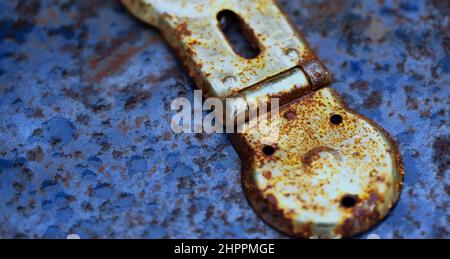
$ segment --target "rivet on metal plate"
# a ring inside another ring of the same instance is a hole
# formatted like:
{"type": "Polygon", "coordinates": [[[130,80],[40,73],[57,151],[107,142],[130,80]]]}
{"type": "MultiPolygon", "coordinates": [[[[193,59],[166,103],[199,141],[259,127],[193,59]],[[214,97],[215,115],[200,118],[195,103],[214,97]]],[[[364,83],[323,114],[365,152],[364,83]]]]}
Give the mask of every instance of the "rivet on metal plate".
{"type": "Polygon", "coordinates": [[[128,9],[136,16],[145,22],[157,27],[175,50],[197,85],[209,95],[222,98],[237,96],[252,104],[261,98],[279,97],[281,116],[270,117],[271,123],[278,125],[279,137],[274,143],[269,144],[263,141],[272,132],[253,130],[233,134],[232,141],[242,160],[242,174],[243,186],[250,203],[255,210],[269,225],[292,236],[308,238],[340,238],[355,235],[368,229],[383,219],[394,206],[399,197],[403,180],[403,169],[400,156],[395,143],[385,131],[373,122],[348,108],[335,90],[329,88],[331,77],[312,52],[298,32],[274,0],[122,0],[128,9]],[[217,15],[224,10],[229,10],[238,15],[247,31],[251,32],[257,42],[260,52],[256,57],[248,59],[237,55],[224,36],[217,15]]]}

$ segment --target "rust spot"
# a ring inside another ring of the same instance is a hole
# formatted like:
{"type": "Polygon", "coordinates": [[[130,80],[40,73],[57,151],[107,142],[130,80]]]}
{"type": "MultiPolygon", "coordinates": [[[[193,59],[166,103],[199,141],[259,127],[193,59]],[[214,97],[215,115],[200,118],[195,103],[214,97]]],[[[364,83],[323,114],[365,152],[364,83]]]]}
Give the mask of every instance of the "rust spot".
{"type": "Polygon", "coordinates": [[[445,192],[448,193],[446,194],[450,196],[450,185],[446,185],[445,188],[445,192]]]}
{"type": "Polygon", "coordinates": [[[440,179],[444,179],[445,177],[445,173],[448,169],[450,166],[450,135],[446,135],[448,136],[440,136],[435,139],[433,144],[434,156],[433,154],[434,163],[438,169],[437,174],[437,175],[440,179]]]}
{"type": "Polygon", "coordinates": [[[296,117],[296,113],[293,111],[286,111],[284,114],[284,118],[288,120],[294,120],[296,117]]]}
{"type": "Polygon", "coordinates": [[[263,175],[266,179],[270,179],[271,177],[271,172],[267,171],[265,171],[264,173],[263,171],[263,175]]]}
{"type": "Polygon", "coordinates": [[[308,222],[300,226],[297,226],[295,230],[293,231],[295,234],[295,236],[303,238],[308,238],[312,236],[313,235],[312,226],[313,228],[313,224],[312,222],[308,222]]]}
{"type": "Polygon", "coordinates": [[[355,82],[350,84],[350,88],[353,89],[362,90],[366,91],[369,90],[369,82],[367,81],[357,81],[355,82]]]}
{"type": "Polygon", "coordinates": [[[192,33],[188,28],[188,23],[185,21],[177,26],[175,30],[177,34],[178,37],[187,37],[192,35],[192,33]]]}
{"type": "Polygon", "coordinates": [[[279,206],[278,205],[277,200],[272,194],[268,194],[270,195],[267,195],[267,199],[269,203],[275,207],[279,206]]]}
{"type": "Polygon", "coordinates": [[[147,116],[139,116],[141,117],[137,117],[135,120],[135,126],[136,128],[140,128],[144,122],[148,119],[147,116]]]}
{"type": "Polygon", "coordinates": [[[320,153],[326,151],[330,151],[330,152],[334,151],[334,150],[328,147],[320,146],[318,147],[316,147],[307,152],[302,158],[302,163],[306,165],[310,165],[316,160],[320,157],[320,153]]]}
{"type": "Polygon", "coordinates": [[[33,149],[28,151],[27,154],[27,159],[31,161],[35,161],[40,162],[42,161],[44,157],[44,153],[41,147],[39,146],[37,146],[37,147],[33,149]]]}
{"type": "Polygon", "coordinates": [[[372,91],[366,99],[363,105],[364,108],[369,109],[374,109],[379,107],[382,103],[382,95],[380,91],[376,90],[374,91],[372,91]]]}
{"type": "Polygon", "coordinates": [[[98,82],[102,81],[105,77],[109,76],[121,70],[128,60],[148,46],[146,45],[143,46],[135,48],[130,48],[127,50],[121,53],[114,56],[111,61],[109,61],[104,69],[102,69],[94,75],[93,80],[94,82],[98,82]]]}
{"type": "Polygon", "coordinates": [[[332,77],[325,68],[317,59],[312,53],[309,53],[309,54],[307,59],[302,61],[301,64],[302,68],[305,72],[307,75],[311,85],[313,86],[313,88],[323,87],[332,83],[333,79],[332,77]]]}
{"type": "Polygon", "coordinates": [[[41,4],[39,1],[35,0],[30,0],[26,1],[20,1],[17,5],[15,9],[17,13],[21,16],[25,17],[26,16],[34,16],[38,14],[40,9],[41,4]]]}
{"type": "Polygon", "coordinates": [[[166,69],[161,73],[157,79],[158,82],[162,82],[171,79],[176,78],[180,78],[181,76],[181,74],[179,68],[175,66],[172,67],[167,69],[166,69]]]}
{"type": "Polygon", "coordinates": [[[149,76],[147,80],[149,82],[147,83],[154,84],[159,82],[157,81],[159,81],[157,76],[153,75],[152,75],[150,76],[149,76]]]}

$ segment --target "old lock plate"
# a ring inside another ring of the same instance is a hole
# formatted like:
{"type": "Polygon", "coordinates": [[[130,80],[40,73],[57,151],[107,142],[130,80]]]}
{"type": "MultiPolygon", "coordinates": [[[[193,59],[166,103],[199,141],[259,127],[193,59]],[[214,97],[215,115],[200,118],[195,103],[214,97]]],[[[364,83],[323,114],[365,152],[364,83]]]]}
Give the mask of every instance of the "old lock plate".
{"type": "Polygon", "coordinates": [[[275,96],[280,98],[280,116],[269,117],[272,122],[278,125],[279,137],[269,144],[265,140],[272,132],[252,130],[233,135],[232,140],[242,160],[242,174],[243,186],[250,204],[267,223],[279,230],[296,237],[313,238],[339,238],[353,235],[366,230],[384,218],[398,200],[403,180],[403,168],[396,144],[384,130],[373,122],[346,107],[338,93],[327,86],[331,83],[329,74],[314,55],[302,37],[273,0],[122,0],[126,7],[136,16],[145,22],[157,27],[175,50],[190,74],[207,97],[212,96],[222,98],[238,95],[251,104],[259,98],[269,98],[275,96]],[[239,16],[247,30],[257,42],[261,53],[255,58],[247,59],[236,54],[221,31],[217,15],[224,10],[230,10],[239,16]]]}

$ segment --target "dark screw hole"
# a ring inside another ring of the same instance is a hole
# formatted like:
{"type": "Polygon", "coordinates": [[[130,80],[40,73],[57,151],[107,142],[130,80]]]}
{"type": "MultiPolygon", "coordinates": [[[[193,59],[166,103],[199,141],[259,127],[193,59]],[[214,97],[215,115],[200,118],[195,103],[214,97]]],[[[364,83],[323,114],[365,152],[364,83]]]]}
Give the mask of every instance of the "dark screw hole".
{"type": "Polygon", "coordinates": [[[355,205],[357,201],[357,197],[353,195],[345,195],[341,200],[341,206],[346,208],[350,208],[354,206],[356,206],[355,205]]]}
{"type": "Polygon", "coordinates": [[[272,155],[275,151],[275,149],[271,146],[264,146],[263,149],[263,153],[266,155],[272,155]]]}
{"type": "Polygon", "coordinates": [[[342,117],[342,116],[338,114],[335,114],[330,117],[330,122],[336,125],[340,125],[338,124],[342,123],[343,118],[342,117]]]}

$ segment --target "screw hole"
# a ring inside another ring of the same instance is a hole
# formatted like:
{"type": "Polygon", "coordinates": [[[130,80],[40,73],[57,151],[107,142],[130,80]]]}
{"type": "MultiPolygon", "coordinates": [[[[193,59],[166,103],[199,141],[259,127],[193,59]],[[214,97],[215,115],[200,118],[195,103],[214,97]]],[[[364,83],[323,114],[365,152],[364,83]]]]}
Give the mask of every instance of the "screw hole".
{"type": "Polygon", "coordinates": [[[341,124],[343,119],[341,115],[337,114],[335,114],[330,117],[330,122],[336,125],[337,125],[341,124]]]}
{"type": "Polygon", "coordinates": [[[264,146],[263,149],[263,153],[266,155],[272,155],[275,151],[274,147],[270,146],[266,145],[268,146],[264,146]]]}
{"type": "Polygon", "coordinates": [[[356,205],[357,201],[357,196],[351,195],[346,195],[342,197],[341,202],[341,206],[346,208],[350,208],[356,205]]]}

